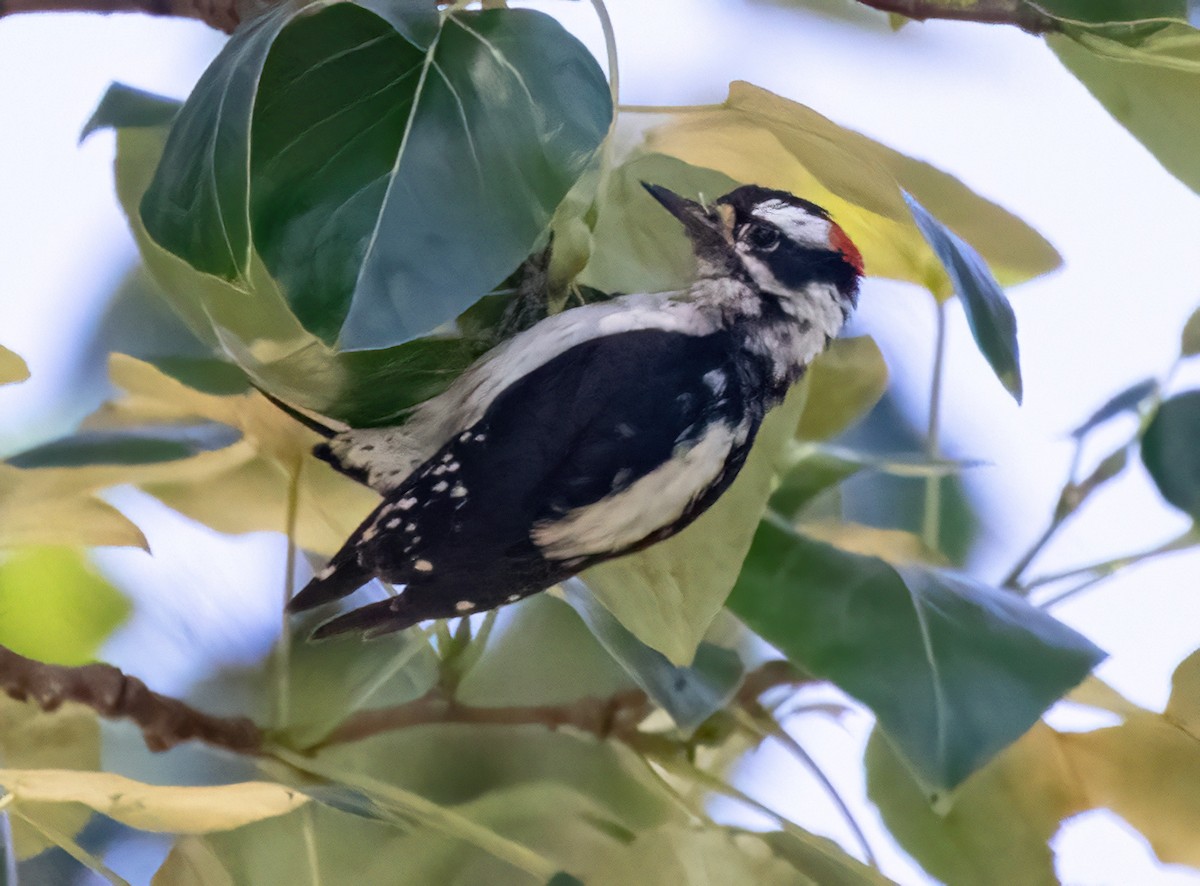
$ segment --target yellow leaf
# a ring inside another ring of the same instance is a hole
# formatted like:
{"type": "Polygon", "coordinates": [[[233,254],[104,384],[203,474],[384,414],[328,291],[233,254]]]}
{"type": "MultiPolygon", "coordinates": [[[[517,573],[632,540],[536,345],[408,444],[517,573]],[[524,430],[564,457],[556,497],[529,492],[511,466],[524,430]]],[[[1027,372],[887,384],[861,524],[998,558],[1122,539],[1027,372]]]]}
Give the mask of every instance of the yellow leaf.
{"type": "Polygon", "coordinates": [[[23,359],[18,355],[0,345],[0,385],[21,382],[29,378],[29,370],[23,359]]]}
{"type": "Polygon", "coordinates": [[[1197,650],[1184,659],[1177,667],[1172,677],[1172,691],[1167,705],[1164,711],[1164,717],[1183,728],[1191,735],[1200,740],[1200,650],[1197,650]]]}
{"type": "Polygon", "coordinates": [[[837,124],[805,106],[743,82],[733,82],[726,103],[712,110],[684,113],[647,135],[647,148],[726,174],[741,182],[782,188],[812,200],[828,209],[860,249],[871,275],[918,283],[944,299],[952,293],[943,269],[916,227],[903,200],[900,189],[906,190],[983,255],[1001,284],[1014,284],[1054,269],[1062,262],[1056,251],[1040,235],[1007,211],[979,196],[954,177],[837,124]]]}
{"type": "Polygon", "coordinates": [[[1129,717],[1123,725],[1089,732],[1060,735],[1062,753],[1084,785],[1089,807],[1111,809],[1145,836],[1160,861],[1200,866],[1200,789],[1200,742],[1163,716],[1150,713],[1129,717]]]}
{"type": "Polygon", "coordinates": [[[828,349],[814,360],[807,372],[809,383],[809,397],[800,419],[797,438],[810,441],[826,440],[840,433],[866,414],[882,397],[888,386],[888,368],[878,347],[870,336],[834,340],[828,349]]]}
{"type": "Polygon", "coordinates": [[[1057,884],[1052,853],[1047,844],[1063,820],[1091,807],[1060,747],[1061,736],[1041,722],[969,779],[948,798],[932,804],[878,729],[873,733],[866,754],[868,791],[896,840],[934,877],[953,886],[1028,886],[1057,884]]]}
{"type": "Polygon", "coordinates": [[[113,383],[125,393],[89,417],[84,426],[109,428],[204,418],[238,428],[243,438],[230,446],[177,461],[127,466],[96,466],[74,469],[81,483],[86,478],[94,489],[125,483],[135,484],[180,512],[220,532],[285,531],[288,491],[293,472],[299,470],[296,536],[301,547],[324,555],[334,552],[378,501],[377,493],[341,475],[310,454],[319,437],[288,416],[256,392],[221,396],[199,392],[168,376],[150,364],[125,355],[112,354],[109,368],[113,383]]]}
{"type": "MultiPolygon", "coordinates": [[[[75,770],[98,769],[100,765],[100,729],[95,713],[82,705],[67,703],[54,712],[45,712],[32,703],[19,702],[0,694],[0,758],[7,766],[32,768],[47,767],[75,770]]],[[[90,812],[76,807],[48,807],[38,804],[31,812],[34,818],[57,831],[74,836],[90,819],[90,812]]],[[[18,857],[27,859],[52,845],[39,832],[18,821],[13,821],[12,826],[18,857]]],[[[70,778],[82,777],[79,771],[69,771],[70,778]]]]}
{"type": "Polygon", "coordinates": [[[93,491],[119,482],[108,469],[20,469],[0,463],[0,548],[39,544],[136,546],[148,550],[147,542],[139,529],[115,509],[91,495],[93,491]]]}
{"type": "Polygon", "coordinates": [[[808,522],[798,525],[797,529],[807,536],[859,555],[877,557],[895,565],[917,563],[949,565],[944,556],[928,548],[917,535],[907,531],[884,529],[855,523],[823,522],[808,522]]]}
{"type": "Polygon", "coordinates": [[[697,647],[733,587],[763,513],[787,442],[793,435],[807,395],[807,383],[795,386],[783,404],[767,415],[742,472],[724,495],[686,530],[642,552],[593,567],[583,574],[583,579],[601,601],[639,640],[659,651],[676,665],[691,665],[697,647]]]}
{"type": "Polygon", "coordinates": [[[246,782],[216,786],[168,786],[145,784],[113,773],[47,769],[2,769],[0,773],[0,784],[20,802],[79,803],[131,827],[146,831],[186,834],[202,834],[234,829],[254,822],[286,814],[308,802],[308,796],[282,785],[266,782],[246,782]]]}

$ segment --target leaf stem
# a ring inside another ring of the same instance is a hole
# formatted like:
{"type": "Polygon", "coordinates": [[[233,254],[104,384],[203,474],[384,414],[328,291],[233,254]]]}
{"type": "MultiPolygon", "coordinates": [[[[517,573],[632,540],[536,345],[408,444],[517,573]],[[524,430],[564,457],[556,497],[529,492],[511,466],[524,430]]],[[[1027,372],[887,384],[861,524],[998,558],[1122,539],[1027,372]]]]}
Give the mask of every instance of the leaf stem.
{"type": "Polygon", "coordinates": [[[863,830],[848,804],[827,774],[801,744],[777,722],[767,716],[760,706],[753,705],[734,710],[734,716],[743,729],[762,740],[773,738],[782,744],[818,782],[834,804],[859,845],[865,862],[878,870],[880,866],[863,830]]]}
{"type": "Polygon", "coordinates": [[[105,879],[114,886],[131,886],[131,884],[108,867],[98,858],[79,845],[71,836],[33,818],[20,808],[15,807],[9,811],[13,817],[17,818],[40,834],[47,840],[64,851],[83,866],[105,879]]]}
{"type": "Polygon", "coordinates": [[[285,727],[290,718],[290,674],[291,640],[289,619],[286,607],[295,588],[297,549],[296,531],[298,514],[299,485],[303,466],[303,459],[297,458],[288,473],[285,513],[286,557],[283,591],[282,620],[280,634],[275,649],[276,691],[275,722],[279,728],[285,727]]]}
{"type": "Polygon", "coordinates": [[[345,773],[314,758],[309,758],[280,747],[270,749],[271,755],[296,769],[333,783],[342,784],[362,792],[379,805],[452,838],[466,841],[546,883],[562,869],[540,854],[450,809],[433,802],[422,796],[361,773],[345,773]]]}
{"type": "MultiPolygon", "coordinates": [[[[1172,540],[1140,552],[1035,578],[1025,585],[1026,592],[1042,586],[1077,577],[1087,577],[1106,578],[1127,567],[1158,556],[1187,549],[1200,544],[1200,531],[1194,526],[1172,540]]],[[[1063,596],[1047,601],[1040,605],[1047,606],[1060,601],[1063,596]]],[[[1076,593],[1080,588],[1070,593],[1076,593]]]]}
{"type": "MultiPolygon", "coordinates": [[[[947,330],[946,305],[935,299],[936,313],[936,324],[933,368],[929,397],[928,421],[925,448],[926,455],[931,461],[940,458],[940,418],[947,330]]],[[[940,478],[935,476],[926,476],[922,530],[922,540],[930,550],[939,550],[941,499],[940,478]]]]}
{"type": "Polygon", "coordinates": [[[804,840],[805,845],[829,857],[840,865],[844,863],[844,857],[837,854],[833,848],[834,844],[812,839],[813,835],[808,831],[787,817],[750,796],[734,786],[692,764],[677,760],[655,759],[656,764],[679,777],[688,778],[705,788],[741,803],[773,820],[785,831],[804,840]]]}
{"type": "Polygon", "coordinates": [[[12,833],[10,817],[2,811],[15,800],[15,794],[9,792],[0,797],[0,882],[9,886],[18,886],[16,853],[12,833]]]}
{"type": "Polygon", "coordinates": [[[619,111],[630,113],[659,114],[694,113],[706,112],[721,109],[725,106],[719,102],[709,104],[681,105],[651,105],[623,104],[619,106],[619,111]]]}

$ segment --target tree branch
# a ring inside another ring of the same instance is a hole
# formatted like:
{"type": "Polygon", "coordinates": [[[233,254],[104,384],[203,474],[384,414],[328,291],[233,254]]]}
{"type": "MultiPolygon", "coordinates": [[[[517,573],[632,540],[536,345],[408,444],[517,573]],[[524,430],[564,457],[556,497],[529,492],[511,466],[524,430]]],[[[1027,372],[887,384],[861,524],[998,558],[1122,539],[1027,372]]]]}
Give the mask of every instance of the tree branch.
{"type": "Polygon", "coordinates": [[[966,3],[953,0],[857,0],[862,4],[880,11],[902,15],[915,20],[924,21],[933,19],[1014,25],[1031,34],[1043,34],[1061,30],[1060,23],[1026,0],[975,0],[966,3]]]}
{"type": "Polygon", "coordinates": [[[117,12],[134,12],[152,15],[197,19],[220,31],[231,33],[241,20],[236,0],[0,0],[0,18],[15,14],[38,12],[88,12],[105,14],[117,12]]]}
{"type": "Polygon", "coordinates": [[[101,664],[68,667],[37,662],[0,646],[0,689],[18,701],[32,701],[46,711],[54,711],[65,701],[81,702],[107,718],[132,720],[140,729],[147,747],[153,751],[164,751],[192,739],[240,753],[255,754],[261,751],[263,735],[258,726],[246,717],[217,717],[206,714],[178,700],[150,691],[140,679],[126,675],[113,666],[101,664]]]}
{"type": "MultiPolygon", "coordinates": [[[[568,726],[603,739],[611,738],[644,750],[657,743],[657,737],[640,731],[637,726],[654,710],[655,705],[641,689],[631,689],[603,698],[588,697],[567,704],[497,707],[486,707],[466,705],[446,697],[440,690],[435,689],[419,699],[392,707],[360,711],[352,715],[321,742],[321,746],[359,741],[377,734],[418,725],[443,722],[503,725],[537,724],[553,730],[568,726]]],[[[815,680],[786,661],[774,659],[747,674],[737,695],[737,703],[744,704],[755,701],[769,689],[785,685],[793,686],[815,680]]]]}
{"type": "MultiPolygon", "coordinates": [[[[243,5],[236,0],[0,0],[0,18],[14,14],[37,12],[89,12],[105,14],[116,12],[133,12],[154,15],[197,19],[225,33],[231,33],[243,18],[243,5]]],[[[1042,34],[1062,30],[1059,22],[1026,0],[975,0],[968,2],[949,0],[857,0],[864,5],[885,12],[899,14],[918,21],[936,19],[1013,25],[1033,34],[1042,34]]],[[[277,0],[260,0],[253,8],[266,8],[277,0]]],[[[450,0],[434,0],[439,6],[446,5],[450,0]]]]}
{"type": "MultiPolygon", "coordinates": [[[[104,717],[130,720],[140,729],[148,749],[162,752],[192,739],[241,754],[263,754],[266,735],[247,717],[220,717],[206,714],[179,700],[150,691],[142,681],[104,663],[73,667],[40,663],[0,646],[0,689],[16,700],[33,702],[46,711],[54,711],[66,700],[86,705],[104,717]]],[[[425,724],[446,722],[505,725],[540,725],[552,730],[569,726],[604,739],[612,738],[644,750],[663,749],[661,737],[640,732],[638,726],[656,707],[644,692],[635,688],[602,698],[584,698],[568,704],[496,707],[462,705],[436,688],[422,698],[394,707],[355,712],[322,742],[322,746],[357,741],[379,733],[425,724]]],[[[736,697],[739,704],[751,703],[772,687],[805,683],[814,679],[785,661],[769,661],[747,675],[736,697]]]]}

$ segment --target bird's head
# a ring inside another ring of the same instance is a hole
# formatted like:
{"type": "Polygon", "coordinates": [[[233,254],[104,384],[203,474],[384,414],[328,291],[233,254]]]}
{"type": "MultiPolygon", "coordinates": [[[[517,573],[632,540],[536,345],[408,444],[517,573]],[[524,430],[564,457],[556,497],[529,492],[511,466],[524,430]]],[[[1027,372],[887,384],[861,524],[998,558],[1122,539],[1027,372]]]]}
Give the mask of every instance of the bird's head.
{"type": "Polygon", "coordinates": [[[861,254],[842,229],[823,208],[789,193],[753,185],[739,187],[706,206],[680,196],[663,187],[644,183],[645,189],[683,224],[698,258],[702,274],[745,274],[761,291],[792,299],[810,292],[812,283],[832,284],[845,314],[855,306],[863,265],[861,254]]]}

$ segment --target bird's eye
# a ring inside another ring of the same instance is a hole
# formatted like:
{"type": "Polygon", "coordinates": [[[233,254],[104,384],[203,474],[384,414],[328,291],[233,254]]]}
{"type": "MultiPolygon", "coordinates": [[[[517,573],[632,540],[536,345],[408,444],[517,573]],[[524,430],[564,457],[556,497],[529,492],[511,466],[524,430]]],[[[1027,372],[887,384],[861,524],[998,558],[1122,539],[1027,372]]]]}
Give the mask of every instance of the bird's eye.
{"type": "Polygon", "coordinates": [[[770,251],[778,246],[780,238],[778,230],[769,226],[755,225],[750,227],[746,235],[746,240],[751,246],[760,251],[770,251]]]}

